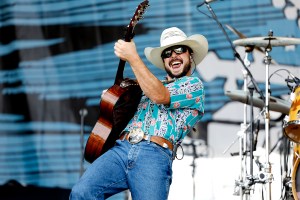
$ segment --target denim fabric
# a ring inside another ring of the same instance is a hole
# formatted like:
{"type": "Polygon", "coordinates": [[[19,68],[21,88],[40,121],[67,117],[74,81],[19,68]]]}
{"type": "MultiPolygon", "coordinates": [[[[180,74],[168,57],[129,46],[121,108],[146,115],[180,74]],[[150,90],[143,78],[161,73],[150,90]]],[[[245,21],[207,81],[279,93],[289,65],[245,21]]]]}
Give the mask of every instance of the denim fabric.
{"type": "Polygon", "coordinates": [[[169,190],[172,179],[172,153],[168,148],[164,148],[158,145],[148,141],[142,141],[136,144],[131,144],[126,140],[122,141],[117,139],[116,145],[93,162],[87,169],[78,182],[72,189],[70,196],[71,200],[83,199],[87,200],[102,200],[127,189],[131,190],[132,200],[166,200],[168,197],[169,190]]]}

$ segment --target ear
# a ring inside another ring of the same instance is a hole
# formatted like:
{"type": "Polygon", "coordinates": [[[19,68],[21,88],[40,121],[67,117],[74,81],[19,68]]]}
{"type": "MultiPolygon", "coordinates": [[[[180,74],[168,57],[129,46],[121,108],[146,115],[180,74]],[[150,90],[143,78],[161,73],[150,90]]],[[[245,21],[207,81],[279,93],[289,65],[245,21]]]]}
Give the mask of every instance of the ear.
{"type": "Polygon", "coordinates": [[[193,53],[192,51],[190,54],[190,58],[192,59],[193,53]]]}

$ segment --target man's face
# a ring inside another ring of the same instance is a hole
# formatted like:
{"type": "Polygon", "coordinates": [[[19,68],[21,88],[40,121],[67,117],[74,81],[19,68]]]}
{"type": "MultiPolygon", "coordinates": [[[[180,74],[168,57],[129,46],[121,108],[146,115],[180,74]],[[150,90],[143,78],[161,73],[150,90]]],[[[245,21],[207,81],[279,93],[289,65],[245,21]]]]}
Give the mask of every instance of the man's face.
{"type": "Polygon", "coordinates": [[[190,75],[191,73],[191,64],[190,53],[190,49],[185,46],[173,46],[163,51],[162,56],[163,61],[165,66],[165,69],[167,73],[170,78],[179,78],[186,75],[190,75]]]}

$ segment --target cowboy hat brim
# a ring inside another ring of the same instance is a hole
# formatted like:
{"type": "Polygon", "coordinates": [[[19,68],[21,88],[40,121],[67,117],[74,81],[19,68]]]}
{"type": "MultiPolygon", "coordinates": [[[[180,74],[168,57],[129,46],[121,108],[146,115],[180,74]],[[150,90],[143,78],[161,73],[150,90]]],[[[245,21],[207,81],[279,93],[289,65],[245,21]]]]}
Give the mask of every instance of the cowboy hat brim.
{"type": "Polygon", "coordinates": [[[154,65],[161,69],[165,69],[164,64],[161,55],[164,50],[169,47],[177,45],[185,45],[189,47],[193,50],[193,58],[197,66],[204,58],[207,54],[208,50],[208,43],[206,39],[203,35],[197,34],[186,38],[185,40],[167,45],[165,46],[155,48],[151,47],[149,47],[145,48],[144,53],[147,59],[154,65]]]}

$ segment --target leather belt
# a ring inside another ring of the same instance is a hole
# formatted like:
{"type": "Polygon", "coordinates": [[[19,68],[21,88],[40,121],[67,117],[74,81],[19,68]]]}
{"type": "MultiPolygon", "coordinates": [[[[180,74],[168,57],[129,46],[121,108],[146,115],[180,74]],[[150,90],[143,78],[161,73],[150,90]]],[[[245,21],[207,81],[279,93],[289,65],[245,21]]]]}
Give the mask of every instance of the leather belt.
{"type": "Polygon", "coordinates": [[[169,148],[172,152],[173,150],[173,144],[168,140],[162,137],[158,136],[152,136],[145,134],[144,133],[141,129],[134,129],[131,131],[123,131],[120,137],[121,140],[125,139],[131,143],[131,144],[135,144],[138,143],[143,140],[148,140],[154,143],[159,145],[164,148],[169,148]]]}

